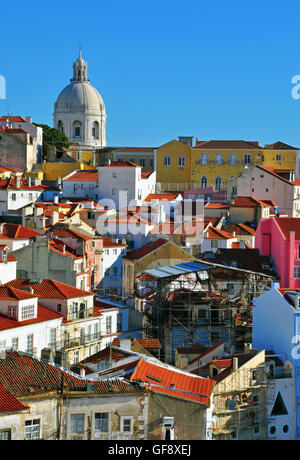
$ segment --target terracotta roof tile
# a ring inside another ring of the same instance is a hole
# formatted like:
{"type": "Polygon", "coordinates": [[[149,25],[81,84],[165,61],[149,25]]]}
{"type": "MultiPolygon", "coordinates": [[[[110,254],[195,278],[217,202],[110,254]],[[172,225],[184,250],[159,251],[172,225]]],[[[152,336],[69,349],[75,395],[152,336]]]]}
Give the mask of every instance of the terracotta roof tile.
{"type": "Polygon", "coordinates": [[[129,253],[125,256],[126,259],[133,260],[140,259],[153,252],[158,249],[169,241],[165,239],[158,239],[158,240],[148,243],[142,247],[129,253]]]}
{"type": "Polygon", "coordinates": [[[161,349],[161,345],[158,339],[154,338],[137,339],[137,338],[133,340],[139,345],[146,349],[161,349]]]}
{"type": "Polygon", "coordinates": [[[225,231],[217,229],[217,228],[210,226],[206,229],[205,233],[207,234],[203,237],[206,239],[232,239],[234,238],[233,235],[225,231]]]}
{"type": "Polygon", "coordinates": [[[298,218],[283,217],[281,218],[274,218],[274,221],[276,224],[280,229],[283,234],[285,239],[289,240],[290,234],[290,232],[295,232],[295,238],[298,242],[300,239],[300,219],[298,218]]]}
{"type": "Polygon", "coordinates": [[[197,402],[209,406],[210,402],[209,399],[215,383],[212,379],[198,378],[192,374],[168,367],[160,364],[155,364],[141,359],[129,380],[144,381],[149,390],[197,402]]]}
{"type": "Polygon", "coordinates": [[[1,382],[0,384],[0,413],[14,413],[23,411],[28,410],[29,406],[22,404],[12,393],[11,394],[1,382]]]}
{"type": "Polygon", "coordinates": [[[29,279],[16,279],[5,284],[5,286],[12,288],[17,288],[19,290],[25,287],[31,287],[33,290],[35,295],[42,299],[42,298],[49,299],[68,299],[80,297],[84,297],[94,295],[91,292],[82,290],[58,281],[50,279],[44,279],[39,282],[32,281],[29,279]]]}
{"type": "Polygon", "coordinates": [[[232,203],[231,207],[255,207],[259,206],[266,207],[270,207],[270,206],[262,201],[255,198],[251,196],[240,196],[235,199],[233,205],[232,203]]]}
{"type": "Polygon", "coordinates": [[[33,238],[42,234],[36,231],[18,224],[8,223],[4,223],[2,229],[2,233],[0,233],[0,239],[28,239],[33,238]]]}
{"type": "Polygon", "coordinates": [[[196,149],[200,149],[202,150],[207,149],[211,149],[215,150],[220,149],[226,149],[235,150],[233,149],[242,150],[261,150],[261,147],[257,144],[259,143],[255,141],[232,140],[212,140],[208,141],[203,141],[199,142],[193,147],[191,148],[196,149]]]}
{"type": "Polygon", "coordinates": [[[69,181],[71,182],[75,181],[84,182],[97,182],[98,180],[98,171],[96,170],[81,170],[77,171],[69,177],[65,178],[62,180],[65,182],[69,181]]]}

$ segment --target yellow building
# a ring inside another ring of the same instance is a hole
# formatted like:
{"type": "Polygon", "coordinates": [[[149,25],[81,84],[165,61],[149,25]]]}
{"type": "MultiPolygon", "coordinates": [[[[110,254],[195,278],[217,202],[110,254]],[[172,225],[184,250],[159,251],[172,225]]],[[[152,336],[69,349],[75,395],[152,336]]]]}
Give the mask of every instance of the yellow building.
{"type": "Polygon", "coordinates": [[[193,147],[191,138],[179,138],[179,141],[173,140],[157,149],[157,157],[156,161],[158,186],[162,191],[171,190],[183,190],[213,187],[216,190],[227,190],[228,182],[233,181],[242,173],[245,167],[251,167],[259,165],[268,166],[285,169],[297,169],[297,159],[299,151],[295,148],[286,144],[279,142],[261,147],[257,141],[227,140],[197,141],[193,147]]]}
{"type": "Polygon", "coordinates": [[[172,140],[157,149],[156,161],[157,181],[162,191],[171,190],[184,190],[190,188],[191,178],[191,155],[192,149],[191,145],[176,140],[172,140]]]}

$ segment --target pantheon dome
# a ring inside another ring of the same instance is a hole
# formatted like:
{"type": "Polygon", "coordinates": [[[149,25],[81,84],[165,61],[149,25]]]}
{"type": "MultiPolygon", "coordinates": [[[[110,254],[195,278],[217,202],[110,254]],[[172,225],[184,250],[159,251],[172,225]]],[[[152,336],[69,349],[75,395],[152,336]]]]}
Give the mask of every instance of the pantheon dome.
{"type": "Polygon", "coordinates": [[[54,107],[54,127],[64,132],[71,142],[75,142],[81,146],[100,147],[106,146],[106,114],[104,102],[98,91],[92,86],[87,78],[87,63],[83,60],[80,52],[78,59],[73,63],[73,77],[70,84],[63,89],[58,97],[54,107]]]}

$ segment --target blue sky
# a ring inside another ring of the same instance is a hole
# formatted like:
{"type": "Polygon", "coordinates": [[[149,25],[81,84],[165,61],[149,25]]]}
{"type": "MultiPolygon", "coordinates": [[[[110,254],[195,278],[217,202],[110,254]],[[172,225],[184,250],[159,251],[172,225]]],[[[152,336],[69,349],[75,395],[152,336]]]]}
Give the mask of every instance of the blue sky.
{"type": "Polygon", "coordinates": [[[270,143],[280,140],[300,148],[300,101],[292,98],[292,77],[300,74],[300,1],[256,0],[188,0],[184,2],[165,0],[147,2],[139,0],[92,0],[85,2],[76,0],[43,2],[36,0],[18,1],[6,3],[1,15],[0,29],[2,40],[0,51],[0,74],[6,78],[7,100],[0,99],[0,114],[32,115],[34,121],[52,125],[53,105],[60,91],[68,84],[72,74],[72,64],[76,57],[81,43],[83,56],[88,62],[88,72],[91,82],[102,95],[107,111],[107,145],[122,146],[159,146],[178,136],[193,136],[202,140],[215,139],[242,139],[270,143]]]}

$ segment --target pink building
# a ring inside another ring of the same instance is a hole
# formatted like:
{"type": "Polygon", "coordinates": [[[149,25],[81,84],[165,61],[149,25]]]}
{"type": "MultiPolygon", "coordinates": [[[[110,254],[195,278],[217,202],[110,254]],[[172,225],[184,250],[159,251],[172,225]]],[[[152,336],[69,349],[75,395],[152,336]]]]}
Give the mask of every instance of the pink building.
{"type": "Polygon", "coordinates": [[[281,280],[280,283],[281,288],[300,288],[300,219],[287,217],[277,218],[273,217],[268,219],[261,219],[256,230],[255,241],[255,245],[260,251],[261,255],[267,255],[271,256],[281,280]]]}

